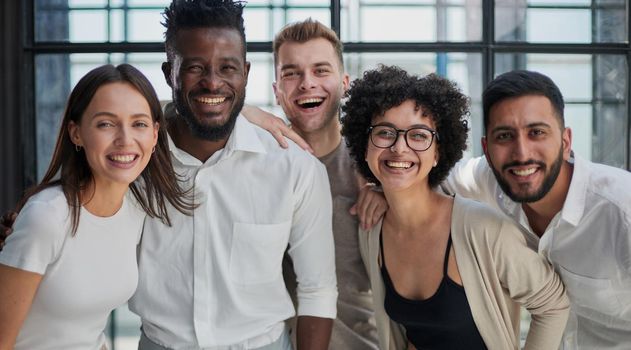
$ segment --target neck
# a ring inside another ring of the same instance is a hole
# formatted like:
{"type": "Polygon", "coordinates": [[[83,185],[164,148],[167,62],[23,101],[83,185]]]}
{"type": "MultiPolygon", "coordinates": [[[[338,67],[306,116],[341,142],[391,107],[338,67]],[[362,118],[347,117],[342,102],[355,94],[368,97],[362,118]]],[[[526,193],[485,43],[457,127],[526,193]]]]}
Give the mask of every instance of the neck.
{"type": "Polygon", "coordinates": [[[93,215],[103,217],[108,217],[116,214],[122,205],[124,197],[130,186],[118,183],[98,183],[92,180],[81,192],[81,202],[84,208],[93,215]]]}
{"type": "Polygon", "coordinates": [[[425,186],[412,188],[402,191],[389,191],[384,188],[384,193],[389,207],[385,215],[384,221],[387,221],[390,226],[395,227],[397,231],[410,232],[417,232],[419,227],[425,227],[436,220],[436,212],[442,208],[440,204],[445,197],[430,189],[426,184],[425,186]]]}
{"type": "Polygon", "coordinates": [[[297,128],[295,130],[311,147],[314,151],[314,156],[318,158],[329,154],[335,150],[339,145],[341,141],[341,125],[337,118],[334,118],[330,124],[325,127],[315,131],[309,132],[305,132],[297,128]]]}
{"type": "Polygon", "coordinates": [[[556,181],[550,190],[541,200],[531,203],[523,203],[522,207],[532,229],[534,233],[541,237],[554,217],[561,211],[568,193],[571,181],[573,170],[573,166],[566,161],[564,161],[556,181]]]}
{"type": "Polygon", "coordinates": [[[191,133],[190,129],[186,123],[182,118],[178,118],[168,126],[168,132],[176,146],[196,158],[202,162],[204,162],[212,156],[217,151],[225,147],[228,137],[224,139],[216,141],[211,141],[202,139],[195,136],[191,133]]]}

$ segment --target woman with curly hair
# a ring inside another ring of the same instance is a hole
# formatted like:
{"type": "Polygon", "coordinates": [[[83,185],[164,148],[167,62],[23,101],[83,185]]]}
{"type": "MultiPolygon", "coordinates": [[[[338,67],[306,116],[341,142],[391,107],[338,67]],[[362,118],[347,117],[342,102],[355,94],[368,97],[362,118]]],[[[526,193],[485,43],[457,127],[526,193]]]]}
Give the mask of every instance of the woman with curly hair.
{"type": "Polygon", "coordinates": [[[359,172],[370,181],[381,184],[389,207],[381,222],[369,231],[360,232],[360,247],[371,281],[381,350],[403,349],[413,346],[419,349],[518,349],[520,345],[519,330],[520,306],[525,307],[533,316],[524,349],[558,349],[570,306],[563,285],[553,270],[539,255],[528,248],[518,228],[500,213],[477,202],[442,194],[435,190],[466,149],[468,100],[452,82],[432,74],[425,77],[412,76],[397,67],[382,66],[376,70],[368,71],[351,85],[344,111],[343,132],[359,172]]]}

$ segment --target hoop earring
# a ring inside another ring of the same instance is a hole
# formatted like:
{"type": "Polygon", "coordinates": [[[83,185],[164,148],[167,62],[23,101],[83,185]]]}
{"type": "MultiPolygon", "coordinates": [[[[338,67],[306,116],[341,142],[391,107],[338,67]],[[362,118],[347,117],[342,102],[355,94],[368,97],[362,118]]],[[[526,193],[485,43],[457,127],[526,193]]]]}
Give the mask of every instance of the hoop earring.
{"type": "Polygon", "coordinates": [[[154,152],[155,154],[156,148],[154,145],[152,149],[152,155],[154,152]]]}
{"type": "Polygon", "coordinates": [[[80,152],[82,148],[82,146],[75,144],[75,150],[76,152],[80,152]]]}

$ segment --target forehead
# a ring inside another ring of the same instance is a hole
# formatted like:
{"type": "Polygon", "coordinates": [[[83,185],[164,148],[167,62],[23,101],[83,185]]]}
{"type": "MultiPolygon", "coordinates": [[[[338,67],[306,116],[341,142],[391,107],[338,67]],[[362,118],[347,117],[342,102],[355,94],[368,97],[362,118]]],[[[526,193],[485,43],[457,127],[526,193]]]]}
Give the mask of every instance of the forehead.
{"type": "Polygon", "coordinates": [[[434,128],[434,119],[430,116],[429,111],[421,106],[416,107],[416,102],[412,100],[406,100],[401,104],[386,110],[384,114],[373,117],[373,123],[389,123],[401,128],[406,128],[412,125],[425,125],[434,128]]]}
{"type": "Polygon", "coordinates": [[[131,84],[124,82],[115,82],[102,85],[96,91],[86,109],[85,113],[89,114],[99,112],[110,112],[121,115],[137,113],[145,113],[149,114],[150,107],[148,102],[144,96],[131,84]]]}
{"type": "Polygon", "coordinates": [[[222,54],[226,56],[244,56],[245,50],[241,35],[236,29],[226,28],[209,28],[204,27],[200,28],[190,28],[181,29],[176,33],[174,43],[176,49],[176,53],[184,57],[196,56],[201,57],[213,56],[218,54],[222,54]]]}
{"type": "Polygon", "coordinates": [[[547,97],[539,95],[526,95],[524,96],[514,97],[503,100],[493,105],[489,111],[489,130],[498,127],[524,128],[534,124],[543,123],[547,124],[551,126],[560,127],[558,116],[551,102],[547,97]]]}
{"type": "Polygon", "coordinates": [[[335,67],[339,68],[339,60],[333,44],[324,38],[316,38],[302,43],[291,41],[283,43],[279,48],[277,56],[278,60],[277,64],[281,67],[288,64],[302,66],[308,66],[317,63],[327,62],[335,67]]]}

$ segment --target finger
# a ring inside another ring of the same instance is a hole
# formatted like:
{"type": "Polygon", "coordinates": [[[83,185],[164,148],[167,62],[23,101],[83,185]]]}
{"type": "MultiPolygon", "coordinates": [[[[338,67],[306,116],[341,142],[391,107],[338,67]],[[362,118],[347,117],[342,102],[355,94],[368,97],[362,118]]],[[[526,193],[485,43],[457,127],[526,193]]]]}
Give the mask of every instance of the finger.
{"type": "Polygon", "coordinates": [[[349,214],[354,216],[357,215],[357,203],[355,203],[349,210],[349,214]]]}
{"type": "Polygon", "coordinates": [[[309,152],[313,154],[314,152],[313,150],[307,142],[297,133],[292,129],[286,126],[285,125],[282,129],[282,130],[286,137],[293,141],[294,142],[300,147],[304,150],[309,152]]]}
{"type": "Polygon", "coordinates": [[[281,130],[275,130],[272,134],[273,136],[282,148],[286,149],[288,148],[288,144],[281,130]]]}

